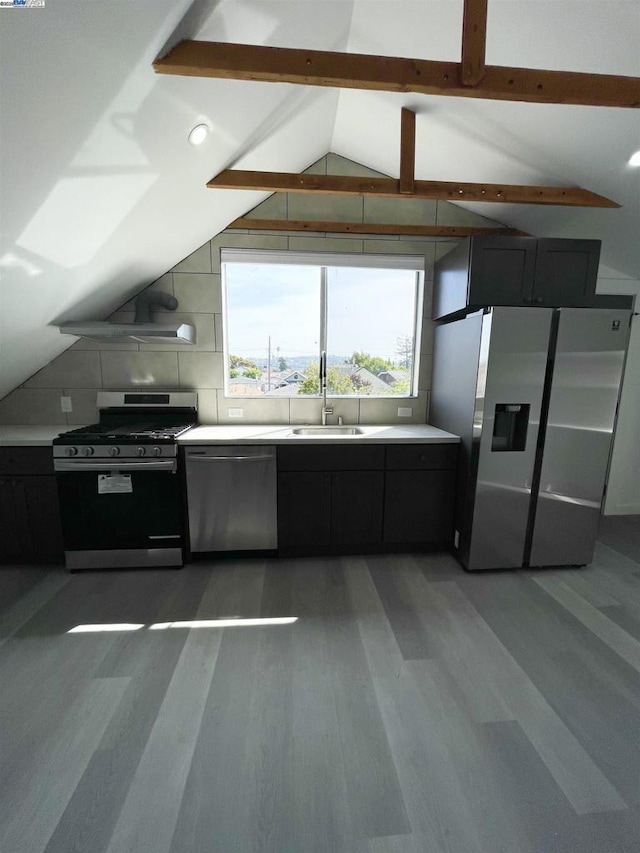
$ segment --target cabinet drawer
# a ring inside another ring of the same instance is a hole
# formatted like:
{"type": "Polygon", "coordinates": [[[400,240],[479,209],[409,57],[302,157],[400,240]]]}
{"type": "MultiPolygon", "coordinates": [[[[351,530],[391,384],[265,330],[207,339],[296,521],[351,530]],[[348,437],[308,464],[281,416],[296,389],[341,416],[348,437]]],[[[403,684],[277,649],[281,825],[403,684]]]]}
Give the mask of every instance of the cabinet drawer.
{"type": "Polygon", "coordinates": [[[0,475],[46,475],[53,474],[53,451],[51,446],[43,447],[10,447],[0,448],[0,475]]]}
{"type": "Polygon", "coordinates": [[[388,445],[387,450],[387,459],[386,466],[388,470],[435,469],[454,469],[457,462],[458,446],[457,442],[447,444],[420,444],[388,445]]]}
{"type": "Polygon", "coordinates": [[[305,447],[278,446],[278,471],[333,471],[356,470],[380,470],[384,468],[385,448],[381,445],[357,446],[333,445],[314,445],[305,447]]]}

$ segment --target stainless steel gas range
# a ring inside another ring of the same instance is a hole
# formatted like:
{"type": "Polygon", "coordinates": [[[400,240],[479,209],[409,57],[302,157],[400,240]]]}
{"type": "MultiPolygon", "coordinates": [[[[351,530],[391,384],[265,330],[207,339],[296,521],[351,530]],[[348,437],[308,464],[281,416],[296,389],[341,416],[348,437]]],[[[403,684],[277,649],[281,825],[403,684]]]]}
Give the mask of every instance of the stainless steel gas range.
{"type": "Polygon", "coordinates": [[[197,394],[182,392],[99,392],[97,400],[100,423],[63,433],[53,441],[54,464],[60,501],[66,565],[69,570],[94,569],[114,569],[150,566],[182,566],[184,550],[184,517],[177,437],[197,423],[197,394]]]}

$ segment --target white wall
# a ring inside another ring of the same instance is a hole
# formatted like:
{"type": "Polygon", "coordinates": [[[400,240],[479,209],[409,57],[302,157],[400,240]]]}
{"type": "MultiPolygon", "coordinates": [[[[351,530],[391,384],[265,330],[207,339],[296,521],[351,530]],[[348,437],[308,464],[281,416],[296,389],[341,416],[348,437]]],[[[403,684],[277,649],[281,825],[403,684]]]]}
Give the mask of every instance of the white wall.
{"type": "MultiPolygon", "coordinates": [[[[633,316],[627,359],[610,468],[604,514],[609,515],[640,514],[640,316],[633,316]]],[[[637,295],[636,310],[640,310],[640,281],[626,278],[611,278],[599,277],[597,285],[597,293],[637,295]]]]}

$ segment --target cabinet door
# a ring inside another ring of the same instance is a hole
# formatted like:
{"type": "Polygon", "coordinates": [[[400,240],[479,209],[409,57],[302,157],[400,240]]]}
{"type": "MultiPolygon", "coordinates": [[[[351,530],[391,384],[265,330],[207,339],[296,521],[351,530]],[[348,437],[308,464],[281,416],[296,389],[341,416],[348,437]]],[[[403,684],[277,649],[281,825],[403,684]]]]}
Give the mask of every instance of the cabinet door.
{"type": "Polygon", "coordinates": [[[55,476],[15,477],[16,488],[20,493],[25,515],[23,525],[26,532],[25,553],[26,559],[33,562],[62,562],[64,554],[57,487],[55,476]]]}
{"type": "Polygon", "coordinates": [[[23,562],[24,532],[21,526],[16,499],[16,493],[13,480],[3,476],[0,480],[0,562],[6,564],[23,562]]]}
{"type": "Polygon", "coordinates": [[[384,481],[384,471],[343,471],[332,473],[332,482],[331,540],[333,544],[374,544],[381,542],[384,481]]]}
{"type": "Polygon", "coordinates": [[[451,470],[401,470],[387,471],[384,510],[384,541],[388,543],[448,543],[452,540],[453,524],[453,511],[455,484],[455,472],[451,470]]]}
{"type": "Polygon", "coordinates": [[[524,237],[473,237],[471,245],[469,287],[468,303],[472,305],[493,305],[514,306],[531,304],[536,266],[536,239],[524,237]]]}
{"type": "Polygon", "coordinates": [[[302,548],[309,549],[328,545],[330,540],[331,520],[331,474],[326,472],[287,472],[278,474],[278,546],[283,549],[292,548],[302,548]]]}
{"type": "Polygon", "coordinates": [[[538,243],[533,296],[533,304],[549,307],[591,307],[595,293],[601,241],[593,240],[561,239],[539,239],[538,243]]]}

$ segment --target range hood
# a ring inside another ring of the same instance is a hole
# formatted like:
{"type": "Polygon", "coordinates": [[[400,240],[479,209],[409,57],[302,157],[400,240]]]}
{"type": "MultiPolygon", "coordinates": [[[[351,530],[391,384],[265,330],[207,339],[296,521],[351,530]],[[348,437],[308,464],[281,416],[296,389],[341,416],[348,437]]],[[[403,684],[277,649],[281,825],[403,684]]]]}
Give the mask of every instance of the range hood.
{"type": "Polygon", "coordinates": [[[194,344],[196,339],[194,326],[181,323],[126,323],[88,322],[68,323],[59,327],[61,334],[69,334],[90,339],[102,343],[115,343],[129,340],[142,343],[165,343],[194,344]]]}
{"type": "Polygon", "coordinates": [[[133,323],[111,323],[107,321],[78,321],[58,326],[61,333],[87,338],[100,343],[115,343],[129,340],[141,343],[194,344],[196,340],[195,326],[179,322],[152,322],[151,311],[159,307],[173,311],[178,307],[178,301],[171,295],[157,291],[143,292],[135,301],[136,312],[133,323]]]}

